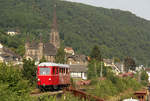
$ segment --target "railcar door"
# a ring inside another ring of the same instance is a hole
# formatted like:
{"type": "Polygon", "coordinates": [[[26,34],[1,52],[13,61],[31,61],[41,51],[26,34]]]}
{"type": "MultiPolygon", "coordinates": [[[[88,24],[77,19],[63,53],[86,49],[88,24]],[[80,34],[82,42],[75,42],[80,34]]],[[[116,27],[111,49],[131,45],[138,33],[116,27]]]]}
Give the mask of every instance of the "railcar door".
{"type": "Polygon", "coordinates": [[[64,84],[64,72],[63,74],[64,70],[61,66],[59,69],[59,84],[62,84],[60,85],[64,84]]]}
{"type": "Polygon", "coordinates": [[[58,85],[59,81],[59,74],[58,76],[59,72],[59,68],[57,67],[53,67],[52,70],[52,79],[53,85],[58,85]]]}

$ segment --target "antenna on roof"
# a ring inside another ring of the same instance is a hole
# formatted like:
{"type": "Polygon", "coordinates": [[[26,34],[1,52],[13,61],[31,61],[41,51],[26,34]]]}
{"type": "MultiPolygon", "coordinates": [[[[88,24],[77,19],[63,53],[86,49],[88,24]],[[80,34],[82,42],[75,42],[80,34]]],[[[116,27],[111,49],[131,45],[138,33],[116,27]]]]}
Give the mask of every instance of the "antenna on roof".
{"type": "Polygon", "coordinates": [[[40,42],[42,42],[42,33],[40,33],[40,42]]]}

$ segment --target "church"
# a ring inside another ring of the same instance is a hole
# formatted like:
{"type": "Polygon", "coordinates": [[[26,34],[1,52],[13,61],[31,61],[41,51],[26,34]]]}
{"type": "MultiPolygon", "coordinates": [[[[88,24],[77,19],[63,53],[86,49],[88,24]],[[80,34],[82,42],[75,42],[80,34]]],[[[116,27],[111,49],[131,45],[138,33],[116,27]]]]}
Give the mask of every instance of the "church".
{"type": "Polygon", "coordinates": [[[39,62],[43,57],[48,61],[51,62],[55,62],[55,58],[57,51],[60,46],[60,41],[58,29],[57,23],[56,10],[56,5],[54,8],[53,17],[53,21],[50,34],[50,41],[47,43],[43,43],[41,40],[39,43],[35,42],[31,42],[27,41],[25,44],[25,53],[24,57],[27,59],[29,59],[34,60],[39,62]]]}

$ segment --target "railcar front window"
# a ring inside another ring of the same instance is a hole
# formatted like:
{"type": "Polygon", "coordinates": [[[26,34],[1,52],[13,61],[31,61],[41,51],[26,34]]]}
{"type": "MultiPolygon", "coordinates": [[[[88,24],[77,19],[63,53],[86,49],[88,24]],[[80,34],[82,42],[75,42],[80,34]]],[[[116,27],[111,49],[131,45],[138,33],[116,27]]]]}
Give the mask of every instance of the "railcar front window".
{"type": "Polygon", "coordinates": [[[40,75],[50,75],[50,68],[40,68],[40,75]]]}

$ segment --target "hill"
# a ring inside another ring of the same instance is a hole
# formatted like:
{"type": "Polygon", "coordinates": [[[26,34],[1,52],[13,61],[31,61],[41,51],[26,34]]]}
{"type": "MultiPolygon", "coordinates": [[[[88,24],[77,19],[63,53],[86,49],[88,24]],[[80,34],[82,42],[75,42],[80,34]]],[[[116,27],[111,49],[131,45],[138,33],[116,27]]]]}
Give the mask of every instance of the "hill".
{"type": "MultiPolygon", "coordinates": [[[[127,56],[131,56],[135,59],[137,63],[148,64],[150,65],[150,25],[150,21],[140,18],[131,13],[127,11],[123,11],[114,9],[107,9],[99,7],[94,7],[77,3],[73,3],[69,2],[55,0],[57,7],[57,16],[61,40],[63,41],[66,46],[72,46],[78,53],[89,54],[93,45],[98,45],[100,46],[103,57],[106,58],[118,57],[122,59],[127,56]]],[[[23,48],[27,35],[25,34],[30,34],[30,39],[38,40],[41,32],[45,42],[49,40],[49,34],[51,27],[53,11],[54,0],[2,0],[0,3],[0,13],[1,11],[0,18],[0,33],[0,41],[7,46],[10,47],[23,56],[23,48]],[[2,33],[11,29],[16,30],[20,30],[21,34],[15,37],[9,37],[2,33]]]]}

